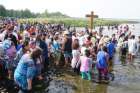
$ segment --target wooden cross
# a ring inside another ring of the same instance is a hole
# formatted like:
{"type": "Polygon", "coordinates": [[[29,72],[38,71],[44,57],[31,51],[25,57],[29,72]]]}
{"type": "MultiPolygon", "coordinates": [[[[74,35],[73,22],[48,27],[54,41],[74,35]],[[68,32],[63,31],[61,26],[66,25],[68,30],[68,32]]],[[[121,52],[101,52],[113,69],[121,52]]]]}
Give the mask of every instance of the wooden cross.
{"type": "Polygon", "coordinates": [[[87,13],[86,17],[90,18],[89,25],[90,30],[92,33],[93,25],[93,20],[94,18],[98,18],[98,15],[94,15],[94,12],[92,10],[90,15],[88,14],[87,13]]]}

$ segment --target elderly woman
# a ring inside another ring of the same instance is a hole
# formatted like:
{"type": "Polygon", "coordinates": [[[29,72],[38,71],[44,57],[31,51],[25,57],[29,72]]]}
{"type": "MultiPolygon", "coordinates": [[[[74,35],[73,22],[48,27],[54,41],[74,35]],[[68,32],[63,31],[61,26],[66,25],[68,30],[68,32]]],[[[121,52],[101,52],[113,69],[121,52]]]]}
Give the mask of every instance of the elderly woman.
{"type": "Polygon", "coordinates": [[[35,48],[31,53],[27,53],[23,55],[19,62],[14,74],[14,79],[16,83],[20,88],[20,92],[18,93],[27,93],[31,91],[32,89],[32,81],[35,76],[36,72],[35,61],[36,63],[36,61],[40,56],[42,52],[43,51],[39,48],[35,48]]]}

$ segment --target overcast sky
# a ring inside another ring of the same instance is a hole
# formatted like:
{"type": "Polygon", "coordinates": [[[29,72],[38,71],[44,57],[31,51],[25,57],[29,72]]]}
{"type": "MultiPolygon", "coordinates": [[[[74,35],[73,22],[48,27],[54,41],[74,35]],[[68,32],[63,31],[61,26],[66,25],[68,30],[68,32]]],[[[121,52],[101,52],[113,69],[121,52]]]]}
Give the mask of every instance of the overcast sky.
{"type": "Polygon", "coordinates": [[[8,9],[23,9],[27,8],[31,10],[33,12],[42,12],[46,9],[50,12],[54,12],[59,11],[70,16],[75,17],[85,17],[85,14],[91,13],[89,12],[93,10],[96,14],[98,14],[100,18],[123,18],[136,19],[140,19],[140,0],[0,0],[0,4],[2,4],[8,9]]]}

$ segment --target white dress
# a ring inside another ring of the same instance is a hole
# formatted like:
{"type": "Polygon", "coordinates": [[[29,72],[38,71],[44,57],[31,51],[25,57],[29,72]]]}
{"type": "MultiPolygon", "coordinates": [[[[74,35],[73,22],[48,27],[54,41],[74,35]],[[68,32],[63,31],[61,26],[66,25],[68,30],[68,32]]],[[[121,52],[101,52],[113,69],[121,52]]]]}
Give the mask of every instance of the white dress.
{"type": "Polygon", "coordinates": [[[129,39],[128,42],[128,50],[129,54],[135,55],[136,53],[137,47],[136,49],[137,44],[135,39],[129,39]]]}

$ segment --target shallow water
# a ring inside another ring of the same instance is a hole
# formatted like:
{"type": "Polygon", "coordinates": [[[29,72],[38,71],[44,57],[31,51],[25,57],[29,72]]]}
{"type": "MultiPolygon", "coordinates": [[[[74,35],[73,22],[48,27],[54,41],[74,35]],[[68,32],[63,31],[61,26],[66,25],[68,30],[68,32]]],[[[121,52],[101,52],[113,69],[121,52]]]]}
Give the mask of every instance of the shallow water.
{"type": "MultiPolygon", "coordinates": [[[[65,84],[65,85],[69,87],[66,88],[69,88],[73,90],[73,93],[140,93],[140,56],[138,56],[135,60],[133,64],[126,63],[125,65],[123,64],[122,63],[119,59],[120,58],[118,54],[115,55],[114,64],[114,69],[113,73],[115,74],[115,78],[114,81],[110,81],[109,84],[103,83],[105,84],[94,83],[96,82],[81,79],[81,77],[73,73],[71,72],[73,71],[66,69],[68,70],[61,69],[60,72],[62,72],[63,75],[59,77],[56,78],[64,81],[61,82],[70,82],[65,84]]],[[[68,91],[70,92],[61,92],[62,93],[72,93],[72,91],[68,91]]],[[[55,92],[55,93],[59,93],[59,92],[55,92]]],[[[58,90],[60,88],[59,86],[58,90]]],[[[47,92],[50,93],[52,92],[47,92]]],[[[53,86],[54,88],[54,85],[53,86]]]]}
{"type": "MultiPolygon", "coordinates": [[[[140,93],[140,55],[136,57],[132,64],[127,59],[127,55],[125,60],[124,57],[121,61],[121,58],[118,53],[116,53],[113,60],[114,64],[113,68],[113,72],[115,76],[115,77],[114,81],[110,81],[109,84],[103,83],[105,84],[100,84],[95,82],[81,79],[81,77],[74,74],[65,70],[65,69],[60,72],[63,72],[63,76],[56,78],[59,79],[64,80],[66,82],[71,82],[72,86],[76,87],[72,89],[75,91],[73,93],[140,93]]],[[[140,33],[140,24],[135,24],[135,31],[134,31],[131,33],[139,37],[140,33]]],[[[107,33],[105,34],[110,35],[115,32],[105,30],[103,33],[107,33]]],[[[68,93],[67,92],[64,92],[64,93],[68,93]]],[[[72,92],[68,92],[69,93],[71,93],[72,92]]]]}

